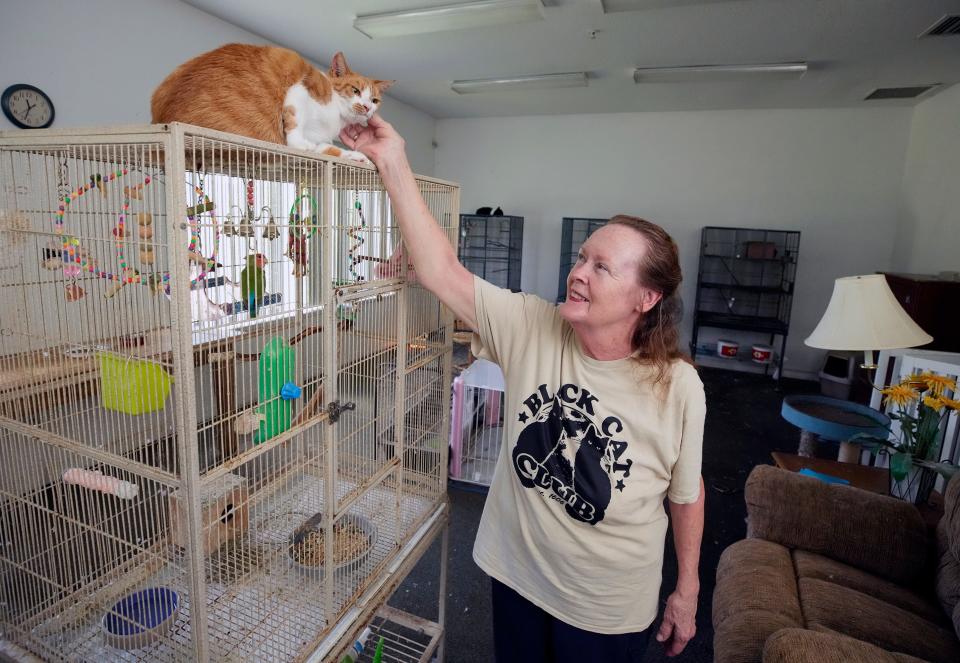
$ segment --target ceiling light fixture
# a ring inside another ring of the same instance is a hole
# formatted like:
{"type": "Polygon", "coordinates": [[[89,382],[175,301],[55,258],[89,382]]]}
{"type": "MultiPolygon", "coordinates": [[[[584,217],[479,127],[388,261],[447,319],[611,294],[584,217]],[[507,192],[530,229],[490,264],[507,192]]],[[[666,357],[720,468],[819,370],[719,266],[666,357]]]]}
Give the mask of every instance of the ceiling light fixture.
{"type": "Polygon", "coordinates": [[[636,68],[633,75],[635,83],[707,82],[714,81],[761,78],[801,78],[806,72],[808,67],[806,62],[794,62],[790,63],[760,64],[714,65],[641,68],[636,68]]]}
{"type": "Polygon", "coordinates": [[[459,94],[516,90],[544,89],[578,87],[586,87],[588,83],[587,74],[583,72],[562,73],[501,78],[454,81],[451,85],[451,89],[459,94]]]}
{"type": "Polygon", "coordinates": [[[451,30],[470,29],[510,23],[543,19],[543,6],[540,0],[486,0],[473,2],[357,16],[354,21],[354,28],[371,38],[401,36],[451,30]]]}
{"type": "Polygon", "coordinates": [[[633,12],[656,9],[673,8],[683,5],[699,4],[702,5],[725,1],[729,2],[738,0],[600,0],[601,10],[605,14],[624,12],[633,12]]]}

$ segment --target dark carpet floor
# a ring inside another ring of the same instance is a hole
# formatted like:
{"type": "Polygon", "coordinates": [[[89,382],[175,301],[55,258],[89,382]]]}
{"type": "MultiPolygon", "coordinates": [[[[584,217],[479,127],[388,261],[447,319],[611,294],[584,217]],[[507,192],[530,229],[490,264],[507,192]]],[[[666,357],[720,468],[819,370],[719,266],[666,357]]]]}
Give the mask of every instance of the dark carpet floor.
{"type": "MultiPolygon", "coordinates": [[[[760,375],[704,368],[700,372],[705,388],[708,406],[704,445],[703,474],[707,489],[705,527],[700,566],[701,590],[697,619],[698,632],[681,656],[670,660],[708,663],[713,660],[711,606],[717,564],[723,549],[745,536],[745,508],[743,500],[743,484],[754,465],[772,463],[770,451],[796,451],[800,432],[780,417],[780,407],[784,395],[795,393],[819,393],[819,385],[813,382],[784,379],[778,391],[775,381],[760,375]]],[[[471,552],[485,497],[484,493],[451,486],[450,492],[451,516],[449,543],[446,618],[446,662],[451,663],[488,663],[493,660],[489,578],[473,563],[471,552]]],[[[396,607],[436,621],[440,550],[439,540],[430,549],[389,601],[396,607]]],[[[668,533],[661,601],[672,591],[676,577],[676,562],[672,546],[672,535],[668,533]]],[[[652,638],[643,663],[668,660],[661,645],[652,638]]],[[[659,628],[659,619],[652,628],[659,628]]]]}

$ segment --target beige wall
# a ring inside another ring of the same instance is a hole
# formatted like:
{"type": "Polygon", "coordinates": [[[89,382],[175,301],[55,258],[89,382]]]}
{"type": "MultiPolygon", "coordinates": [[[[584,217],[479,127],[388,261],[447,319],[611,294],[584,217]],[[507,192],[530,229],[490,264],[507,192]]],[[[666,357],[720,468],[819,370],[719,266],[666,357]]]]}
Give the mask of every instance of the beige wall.
{"type": "MultiPolygon", "coordinates": [[[[229,42],[268,43],[267,40],[177,0],[84,0],[80,3],[57,0],[4,0],[0,9],[0,91],[13,83],[30,83],[49,93],[56,106],[55,127],[90,127],[123,124],[141,124],[150,122],[149,100],[155,86],[180,63],[208,50],[229,42]]],[[[434,118],[388,96],[382,115],[404,132],[414,170],[425,175],[434,175],[434,118]]],[[[0,129],[15,128],[4,116],[0,115],[0,129]]]]}
{"type": "MultiPolygon", "coordinates": [[[[820,370],[823,354],[802,344],[826,308],[835,277],[888,269],[897,225],[911,108],[886,109],[792,110],[650,113],[437,120],[437,173],[462,184],[462,212],[488,205],[525,217],[522,288],[551,300],[555,297],[559,265],[561,219],[565,216],[608,217],[617,212],[637,214],[664,225],[680,244],[685,281],[682,293],[688,309],[682,332],[689,336],[695,290],[700,230],[707,225],[789,229],[802,231],[796,294],[785,365],[788,374],[811,376],[820,370]]],[[[741,343],[766,340],[734,331],[741,343]]],[[[703,342],[724,333],[707,329],[703,342]]]]}
{"type": "Polygon", "coordinates": [[[960,203],[956,192],[960,189],[960,85],[956,85],[918,105],[914,110],[911,125],[904,177],[900,221],[893,250],[892,267],[899,271],[918,273],[937,273],[941,271],[960,271],[960,203]]]}

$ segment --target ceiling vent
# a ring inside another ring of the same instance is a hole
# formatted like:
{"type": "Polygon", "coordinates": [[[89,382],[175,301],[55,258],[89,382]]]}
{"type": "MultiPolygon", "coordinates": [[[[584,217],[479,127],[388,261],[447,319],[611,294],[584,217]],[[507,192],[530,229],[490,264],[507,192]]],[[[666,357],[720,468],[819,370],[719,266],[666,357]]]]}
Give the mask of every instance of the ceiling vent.
{"type": "Polygon", "coordinates": [[[865,97],[865,100],[907,99],[916,98],[924,94],[938,85],[933,85],[916,86],[902,87],[878,88],[865,97]]]}
{"type": "Polygon", "coordinates": [[[921,33],[918,37],[920,38],[940,36],[955,36],[960,35],[960,15],[945,15],[937,21],[929,28],[921,33]]]}

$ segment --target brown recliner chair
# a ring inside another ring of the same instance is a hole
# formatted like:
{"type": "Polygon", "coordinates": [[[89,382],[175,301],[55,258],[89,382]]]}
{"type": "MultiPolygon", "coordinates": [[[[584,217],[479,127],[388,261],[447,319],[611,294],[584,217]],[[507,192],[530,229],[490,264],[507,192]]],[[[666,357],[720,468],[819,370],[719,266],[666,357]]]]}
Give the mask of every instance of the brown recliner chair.
{"type": "Polygon", "coordinates": [[[727,547],[720,560],[713,602],[714,652],[716,663],[919,663],[960,663],[960,475],[953,477],[944,494],[945,513],[932,540],[918,510],[909,503],[846,486],[832,485],[770,466],[757,466],[746,481],[745,496],[748,513],[748,538],[727,547]]]}

